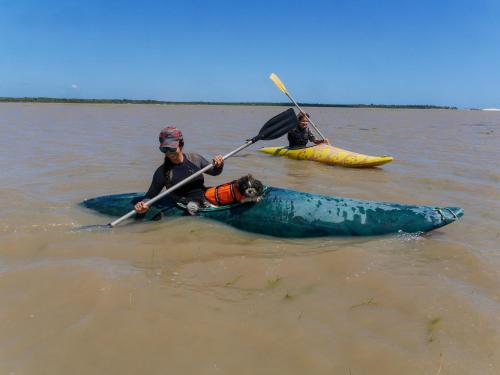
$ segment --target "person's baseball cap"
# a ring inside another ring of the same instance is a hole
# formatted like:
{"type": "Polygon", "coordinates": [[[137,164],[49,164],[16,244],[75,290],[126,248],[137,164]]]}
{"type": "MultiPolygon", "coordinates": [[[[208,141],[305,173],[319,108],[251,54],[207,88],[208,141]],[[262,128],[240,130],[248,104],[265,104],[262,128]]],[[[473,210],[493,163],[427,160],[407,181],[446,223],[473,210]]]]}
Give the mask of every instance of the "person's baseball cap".
{"type": "Polygon", "coordinates": [[[168,152],[165,150],[169,149],[175,151],[179,145],[183,138],[182,132],[173,126],[169,126],[162,129],[159,135],[160,149],[163,152],[168,152]]]}

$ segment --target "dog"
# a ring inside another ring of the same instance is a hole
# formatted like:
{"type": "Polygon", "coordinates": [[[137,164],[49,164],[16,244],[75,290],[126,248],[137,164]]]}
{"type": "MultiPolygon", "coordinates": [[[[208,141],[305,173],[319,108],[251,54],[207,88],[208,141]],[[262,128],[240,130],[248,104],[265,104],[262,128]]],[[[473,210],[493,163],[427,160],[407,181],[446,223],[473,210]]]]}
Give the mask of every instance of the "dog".
{"type": "Polygon", "coordinates": [[[243,203],[246,202],[258,202],[262,198],[264,191],[264,186],[260,180],[256,179],[250,174],[248,174],[239,178],[236,182],[239,192],[245,197],[239,201],[243,203]]]}
{"type": "Polygon", "coordinates": [[[250,174],[238,178],[237,180],[214,187],[208,188],[205,192],[205,198],[212,204],[219,206],[229,205],[238,203],[253,202],[258,202],[264,194],[264,186],[261,181],[257,180],[250,174]]]}

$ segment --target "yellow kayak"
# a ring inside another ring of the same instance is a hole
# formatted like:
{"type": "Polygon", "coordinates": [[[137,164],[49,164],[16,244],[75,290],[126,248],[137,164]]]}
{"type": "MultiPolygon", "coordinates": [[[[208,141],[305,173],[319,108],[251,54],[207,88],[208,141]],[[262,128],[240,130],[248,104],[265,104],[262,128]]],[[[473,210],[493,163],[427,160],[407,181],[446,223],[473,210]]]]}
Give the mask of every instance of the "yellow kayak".
{"type": "Polygon", "coordinates": [[[361,154],[325,144],[320,144],[318,145],[295,149],[289,149],[286,147],[267,147],[259,149],[259,151],[277,156],[285,156],[289,158],[300,160],[308,160],[317,161],[325,164],[356,168],[362,168],[379,166],[391,162],[394,158],[390,156],[373,156],[361,154]]]}

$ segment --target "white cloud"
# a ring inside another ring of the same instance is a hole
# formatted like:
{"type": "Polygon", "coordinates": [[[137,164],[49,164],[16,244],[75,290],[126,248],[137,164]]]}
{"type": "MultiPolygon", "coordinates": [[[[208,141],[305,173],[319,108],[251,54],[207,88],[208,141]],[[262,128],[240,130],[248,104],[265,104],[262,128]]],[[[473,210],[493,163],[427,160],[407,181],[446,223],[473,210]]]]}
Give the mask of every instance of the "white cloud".
{"type": "Polygon", "coordinates": [[[79,88],[80,87],[76,84],[71,84],[70,88],[71,87],[73,89],[78,90],[79,88]]]}

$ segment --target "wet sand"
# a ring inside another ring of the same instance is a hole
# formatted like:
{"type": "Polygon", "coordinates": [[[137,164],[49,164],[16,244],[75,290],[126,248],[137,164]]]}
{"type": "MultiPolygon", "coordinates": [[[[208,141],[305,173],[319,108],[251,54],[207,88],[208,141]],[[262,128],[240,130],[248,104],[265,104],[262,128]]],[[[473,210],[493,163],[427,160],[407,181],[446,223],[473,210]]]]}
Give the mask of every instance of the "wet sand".
{"type": "Polygon", "coordinates": [[[269,107],[51,104],[0,104],[0,374],[133,374],[137,373],[230,374],[498,374],[500,370],[500,150],[500,113],[479,111],[310,108],[309,112],[334,145],[362,153],[394,155],[395,161],[381,168],[362,170],[331,167],[317,163],[289,160],[255,152],[258,146],[283,144],[284,140],[261,143],[228,161],[223,176],[206,178],[208,183],[224,182],[250,172],[267,184],[322,194],[417,204],[462,206],[466,215],[458,222],[424,236],[401,235],[365,238],[324,238],[308,240],[285,240],[246,233],[213,222],[187,218],[169,222],[126,225],[109,232],[72,232],[73,227],[110,221],[76,205],[82,200],[92,196],[145,190],[162,158],[157,148],[158,130],[171,123],[183,129],[187,149],[207,156],[230,151],[257,133],[262,124],[283,108],[269,107]]]}

